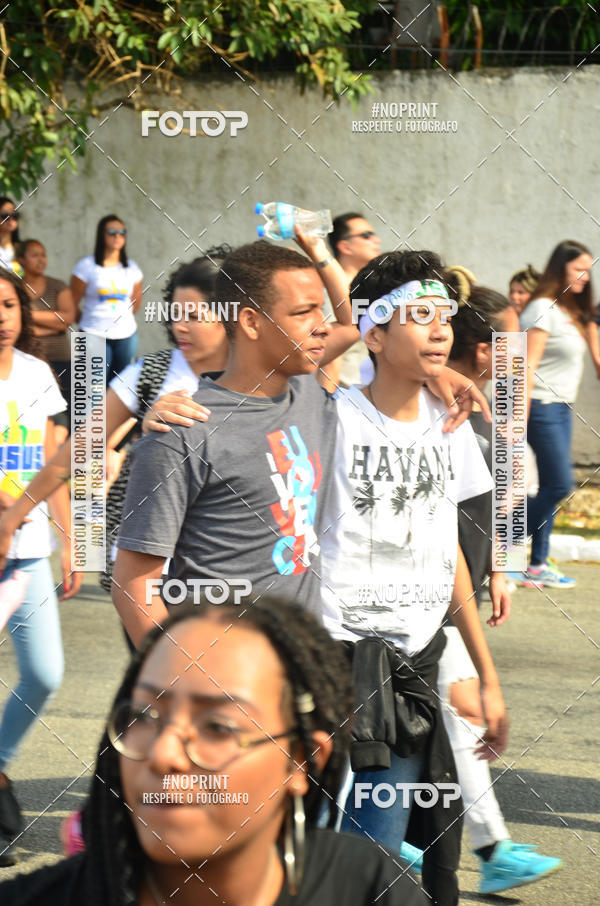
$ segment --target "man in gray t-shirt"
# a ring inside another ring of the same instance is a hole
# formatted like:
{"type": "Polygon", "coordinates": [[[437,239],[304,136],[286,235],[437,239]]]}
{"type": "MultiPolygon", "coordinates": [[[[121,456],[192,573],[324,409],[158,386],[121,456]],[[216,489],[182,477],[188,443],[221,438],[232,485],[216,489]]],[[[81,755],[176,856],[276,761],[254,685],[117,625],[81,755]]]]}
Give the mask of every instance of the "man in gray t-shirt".
{"type": "Polygon", "coordinates": [[[149,434],[136,445],[118,547],[171,559],[168,579],[236,580],[250,578],[253,594],[270,589],[306,604],[319,600],[320,523],[332,474],[336,419],[334,399],[325,394],[311,374],[291,378],[286,392],[276,397],[254,397],[234,392],[204,377],[193,399],[211,409],[210,421],[164,434],[149,434]]]}
{"type": "Polygon", "coordinates": [[[329,255],[323,240],[300,242],[312,261],[292,250],[260,241],[241,248],[226,257],[215,288],[221,311],[225,302],[237,319],[224,322],[231,344],[227,370],[214,381],[203,379],[194,399],[211,408],[211,421],[145,437],[135,448],[114,572],[113,600],[131,638],[137,645],[146,632],[166,616],[166,607],[157,592],[165,559],[171,557],[169,578],[184,580],[250,579],[253,595],[269,589],[319,609],[319,537],[322,512],[332,473],[336,422],[334,401],[316,383],[314,375],[318,365],[342,353],[356,338],[343,270],[329,255]],[[322,321],[323,285],[335,305],[338,322],[333,329],[322,321]]]}

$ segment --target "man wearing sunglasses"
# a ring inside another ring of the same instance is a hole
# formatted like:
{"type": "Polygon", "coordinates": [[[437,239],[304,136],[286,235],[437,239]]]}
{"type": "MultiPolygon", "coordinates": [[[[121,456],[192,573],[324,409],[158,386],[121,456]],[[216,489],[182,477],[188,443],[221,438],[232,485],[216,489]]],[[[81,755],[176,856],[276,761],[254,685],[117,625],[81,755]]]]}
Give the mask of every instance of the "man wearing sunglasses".
{"type": "MultiPolygon", "coordinates": [[[[338,261],[347,277],[349,287],[358,271],[380,253],[381,242],[370,223],[358,213],[351,212],[337,216],[333,221],[333,230],[327,237],[334,256],[338,261]]],[[[341,366],[337,376],[331,375],[337,383],[346,386],[361,382],[359,370],[360,362],[368,357],[368,350],[361,339],[351,347],[339,361],[341,366]]],[[[328,372],[332,370],[329,365],[328,372]]]]}

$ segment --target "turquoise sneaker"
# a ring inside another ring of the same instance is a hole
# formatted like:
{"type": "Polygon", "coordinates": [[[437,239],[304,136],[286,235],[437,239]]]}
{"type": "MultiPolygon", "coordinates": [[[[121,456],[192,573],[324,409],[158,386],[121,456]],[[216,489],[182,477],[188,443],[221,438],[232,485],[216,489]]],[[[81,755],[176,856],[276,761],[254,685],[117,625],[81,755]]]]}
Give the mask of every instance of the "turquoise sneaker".
{"type": "Polygon", "coordinates": [[[551,565],[547,563],[539,567],[535,567],[529,566],[528,570],[523,575],[521,584],[526,587],[565,589],[576,587],[576,579],[564,576],[555,565],[551,565]]]}
{"type": "Polygon", "coordinates": [[[400,857],[409,864],[409,866],[415,873],[419,874],[422,872],[423,854],[422,850],[407,843],[403,842],[400,849],[400,857]]]}
{"type": "Polygon", "coordinates": [[[560,868],[562,864],[562,860],[541,855],[536,852],[536,846],[517,844],[510,840],[505,840],[497,843],[491,859],[487,862],[481,859],[481,877],[479,889],[480,894],[496,893],[513,888],[535,882],[560,868]]]}

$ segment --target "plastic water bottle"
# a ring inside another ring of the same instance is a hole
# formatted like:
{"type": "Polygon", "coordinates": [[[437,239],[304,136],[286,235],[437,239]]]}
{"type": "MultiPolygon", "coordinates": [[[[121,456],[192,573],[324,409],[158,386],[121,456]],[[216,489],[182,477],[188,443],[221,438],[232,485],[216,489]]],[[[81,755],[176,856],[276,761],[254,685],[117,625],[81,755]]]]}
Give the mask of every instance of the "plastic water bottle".
{"type": "Polygon", "coordinates": [[[324,237],[333,230],[331,213],[328,209],[315,212],[299,208],[289,204],[278,202],[271,202],[266,204],[259,203],[255,204],[255,214],[262,214],[267,223],[257,225],[258,236],[262,238],[266,236],[275,240],[290,239],[294,238],[294,228],[297,224],[305,234],[315,236],[324,237]]]}

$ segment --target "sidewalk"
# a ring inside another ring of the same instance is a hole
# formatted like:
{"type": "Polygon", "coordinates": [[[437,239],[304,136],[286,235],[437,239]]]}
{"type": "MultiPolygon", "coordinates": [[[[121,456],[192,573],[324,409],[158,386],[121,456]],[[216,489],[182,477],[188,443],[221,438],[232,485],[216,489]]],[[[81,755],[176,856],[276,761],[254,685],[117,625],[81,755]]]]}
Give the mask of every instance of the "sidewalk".
{"type": "MultiPolygon", "coordinates": [[[[462,905],[473,902],[531,906],[598,906],[600,881],[599,855],[600,793],[598,758],[600,731],[598,664],[600,625],[597,589],[600,572],[597,566],[570,564],[566,572],[578,579],[577,589],[562,592],[519,589],[514,596],[514,613],[506,627],[485,631],[500,674],[511,719],[510,746],[493,773],[496,792],[513,838],[520,843],[537,843],[543,853],[564,859],[563,869],[542,882],[510,891],[504,895],[481,898],[476,894],[478,880],[477,865],[465,837],[460,877],[462,905]]],[[[117,615],[91,573],[78,599],[60,604],[66,659],[65,682],[43,718],[30,734],[10,771],[29,826],[21,841],[19,866],[0,870],[0,879],[55,861],[60,857],[59,828],[61,819],[82,805],[104,720],[127,661],[127,653],[117,615]]],[[[5,696],[17,678],[11,644],[4,634],[0,643],[0,676],[5,696]]],[[[481,615],[487,618],[488,604],[481,615]]]]}

